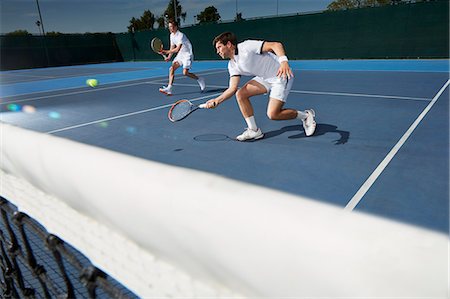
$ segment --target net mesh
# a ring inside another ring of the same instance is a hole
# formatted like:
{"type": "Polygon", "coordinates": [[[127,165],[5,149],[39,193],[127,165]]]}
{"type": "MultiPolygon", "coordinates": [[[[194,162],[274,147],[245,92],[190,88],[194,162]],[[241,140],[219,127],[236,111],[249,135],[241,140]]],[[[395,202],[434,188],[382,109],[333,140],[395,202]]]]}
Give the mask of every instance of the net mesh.
{"type": "Polygon", "coordinates": [[[2,286],[4,294],[12,294],[12,298],[21,298],[31,294],[37,298],[56,298],[62,296],[68,298],[171,298],[175,297],[196,298],[205,296],[213,298],[234,297],[233,293],[222,287],[205,283],[190,276],[184,271],[157,257],[147,250],[143,249],[113,229],[79,213],[59,199],[36,188],[27,181],[0,170],[1,186],[1,196],[0,207],[2,214],[0,229],[2,286]],[[29,251],[27,243],[31,245],[29,251]],[[22,227],[25,233],[21,234],[22,227]]]}
{"type": "Polygon", "coordinates": [[[0,196],[0,210],[1,214],[0,231],[0,260],[1,269],[0,273],[4,298],[22,298],[26,297],[41,298],[138,298],[135,295],[92,264],[87,258],[74,248],[56,236],[47,232],[45,228],[26,214],[17,210],[18,209],[4,198],[0,196]]]}
{"type": "Polygon", "coordinates": [[[254,298],[312,298],[413,297],[442,298],[448,287],[448,236],[362,214],[348,213],[338,208],[310,200],[200,172],[131,157],[67,140],[0,124],[2,144],[0,194],[17,207],[18,211],[7,204],[1,204],[1,284],[8,297],[24,297],[51,298],[60,296],[50,292],[74,298],[136,296],[143,298],[242,298],[242,293],[254,298]],[[31,242],[31,233],[38,225],[29,220],[28,216],[37,220],[44,228],[36,242],[31,242]],[[108,278],[102,272],[114,278],[133,293],[126,292],[122,288],[103,284],[108,278]],[[43,244],[46,254],[38,254],[37,244],[43,244]],[[75,253],[67,243],[82,252],[86,259],[75,253]],[[47,261],[45,275],[41,274],[43,262],[47,261]],[[200,192],[190,191],[193,181],[200,192]],[[175,180],[179,186],[170,190],[175,180]],[[111,172],[111,165],[120,170],[111,172]]]}
{"type": "MultiPolygon", "coordinates": [[[[67,151],[64,156],[69,156],[76,161],[71,165],[64,165],[56,161],[61,146],[69,150],[76,148],[75,152],[79,157],[81,148],[88,149],[77,143],[0,124],[1,143],[0,168],[0,208],[2,215],[0,222],[0,277],[3,294],[17,298],[55,298],[59,297],[76,298],[164,298],[183,297],[188,298],[209,297],[213,298],[234,297],[234,292],[222,286],[192,276],[160,255],[137,243],[110,222],[115,220],[132,228],[139,228],[135,220],[143,219],[130,202],[143,195],[133,194],[133,190],[143,189],[143,182],[139,182],[135,187],[120,188],[113,192],[104,193],[95,199],[93,195],[124,183],[121,175],[118,183],[106,183],[105,190],[99,181],[115,181],[105,173],[88,178],[82,184],[78,180],[88,177],[91,171],[79,172],[80,160],[67,151]],[[103,216],[109,212],[121,212],[107,222],[103,216]],[[21,142],[35,142],[36,149],[32,151],[21,142]],[[128,208],[114,209],[123,202],[128,208]],[[47,159],[47,153],[53,158],[47,159]],[[98,181],[93,185],[89,184],[94,181],[98,181]]],[[[145,240],[149,226],[144,224],[142,232],[136,235],[138,239],[145,240]]],[[[95,165],[92,170],[101,171],[103,163],[92,157],[97,162],[84,165],[95,165]]],[[[119,160],[103,165],[119,165],[119,160]]],[[[89,147],[90,155],[98,150],[89,147]]],[[[129,159],[125,158],[124,165],[128,165],[129,159]]],[[[100,157],[111,152],[103,152],[100,157]]],[[[140,175],[131,183],[139,180],[140,175]]],[[[136,165],[141,165],[143,161],[139,161],[136,165]]]]}

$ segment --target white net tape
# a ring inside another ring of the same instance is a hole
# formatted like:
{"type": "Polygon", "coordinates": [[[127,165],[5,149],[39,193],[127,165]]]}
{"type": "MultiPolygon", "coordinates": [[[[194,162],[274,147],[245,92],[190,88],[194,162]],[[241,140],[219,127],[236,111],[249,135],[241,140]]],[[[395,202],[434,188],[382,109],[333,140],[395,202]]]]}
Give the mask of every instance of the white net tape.
{"type": "Polygon", "coordinates": [[[345,212],[338,208],[307,199],[234,181],[217,176],[143,160],[47,135],[40,134],[0,124],[2,133],[1,182],[1,195],[17,205],[21,210],[40,221],[47,229],[73,245],[89,258],[92,263],[105,271],[143,298],[224,298],[248,296],[279,298],[286,297],[307,298],[392,297],[445,297],[448,293],[448,236],[423,229],[371,216],[345,212]],[[179,190],[173,190],[172,181],[180,182],[179,190]]]}
{"type": "Polygon", "coordinates": [[[62,201],[36,188],[26,181],[0,170],[1,183],[0,194],[16,205],[19,209],[40,222],[50,232],[60,237],[65,241],[76,246],[76,249],[86,255],[99,268],[104,270],[142,298],[187,298],[208,297],[212,298],[235,297],[232,292],[223,287],[208,285],[201,281],[194,279],[181,270],[162,260],[157,258],[148,251],[143,249],[122,235],[95,220],[80,213],[70,207],[62,201]]]}

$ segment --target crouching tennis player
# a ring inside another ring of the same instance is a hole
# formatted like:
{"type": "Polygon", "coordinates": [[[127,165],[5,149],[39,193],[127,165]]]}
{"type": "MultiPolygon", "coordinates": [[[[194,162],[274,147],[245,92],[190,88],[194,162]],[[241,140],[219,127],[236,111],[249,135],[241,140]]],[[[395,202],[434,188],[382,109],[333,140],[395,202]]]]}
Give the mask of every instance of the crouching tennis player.
{"type": "Polygon", "coordinates": [[[269,101],[267,109],[267,114],[270,119],[275,120],[287,120],[296,118],[302,121],[303,127],[307,136],[313,135],[316,127],[315,116],[315,112],[311,109],[303,111],[299,111],[292,109],[283,108],[291,88],[294,79],[292,71],[290,67],[282,44],[278,42],[273,42],[258,40],[247,40],[237,44],[236,37],[232,32],[225,32],[215,37],[213,43],[218,55],[225,59],[229,59],[228,68],[230,77],[229,86],[221,95],[216,98],[207,101],[207,108],[214,108],[224,101],[236,94],[237,101],[242,114],[247,124],[247,129],[240,135],[235,138],[239,141],[256,140],[262,138],[264,135],[260,128],[257,126],[252,105],[250,101],[250,97],[262,94],[269,93],[269,101]],[[241,75],[248,76],[255,76],[242,87],[238,90],[241,75]]]}

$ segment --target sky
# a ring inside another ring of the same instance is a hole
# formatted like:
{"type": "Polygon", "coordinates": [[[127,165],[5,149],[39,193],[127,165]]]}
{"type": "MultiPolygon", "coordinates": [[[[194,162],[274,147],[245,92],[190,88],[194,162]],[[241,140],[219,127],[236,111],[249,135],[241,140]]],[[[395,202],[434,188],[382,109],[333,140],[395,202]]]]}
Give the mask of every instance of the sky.
{"type": "MultiPolygon", "coordinates": [[[[65,33],[110,32],[116,33],[126,32],[131,17],[140,18],[145,10],[150,10],[155,16],[160,16],[167,7],[169,0],[38,0],[45,30],[46,32],[53,31],[65,33]]],[[[222,21],[233,20],[236,14],[236,10],[241,13],[243,18],[250,18],[277,15],[277,6],[279,15],[300,13],[325,10],[327,6],[333,0],[178,0],[187,15],[185,22],[181,22],[181,27],[191,25],[196,21],[195,16],[211,5],[217,8],[222,21]]],[[[39,17],[37,7],[37,0],[0,0],[0,33],[6,33],[18,30],[26,30],[33,34],[39,34],[39,27],[35,24],[39,17]]]]}

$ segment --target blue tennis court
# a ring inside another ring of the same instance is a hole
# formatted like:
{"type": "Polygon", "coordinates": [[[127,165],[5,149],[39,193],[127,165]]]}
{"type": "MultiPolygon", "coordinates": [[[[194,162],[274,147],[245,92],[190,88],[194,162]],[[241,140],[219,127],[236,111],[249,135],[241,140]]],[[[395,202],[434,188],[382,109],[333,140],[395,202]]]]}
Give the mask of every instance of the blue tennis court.
{"type": "MultiPolygon", "coordinates": [[[[302,110],[312,108],[316,111],[318,127],[313,137],[306,137],[299,121],[272,121],[266,117],[267,95],[258,96],[252,99],[256,118],[266,137],[256,142],[238,142],[234,139],[246,126],[233,97],[214,110],[200,110],[176,124],[166,119],[170,106],[179,99],[188,99],[198,104],[217,96],[228,87],[228,75],[225,61],[209,61],[195,62],[193,71],[206,79],[207,89],[202,94],[196,82],[177,73],[172,97],[168,97],[157,91],[159,87],[166,84],[168,64],[161,62],[128,62],[1,72],[1,121],[10,124],[162,163],[200,170],[237,180],[311,198],[349,210],[372,214],[440,232],[447,232],[449,220],[448,200],[449,196],[449,60],[326,60],[324,61],[292,61],[295,79],[286,107],[302,110]],[[89,78],[98,78],[99,86],[91,89],[84,82],[89,78]]],[[[241,85],[249,79],[242,77],[241,85]]]]}
{"type": "Polygon", "coordinates": [[[0,64],[0,297],[11,298],[388,298],[449,298],[449,162],[450,115],[449,0],[418,1],[402,0],[372,1],[339,0],[259,1],[239,0],[207,1],[24,1],[4,0],[1,5],[0,64]],[[173,107],[182,100],[190,101],[189,107],[216,107],[212,109],[197,109],[185,117],[173,107]],[[270,98],[285,100],[286,90],[290,91],[284,106],[270,98]],[[245,86],[253,73],[256,83],[245,86]],[[294,75],[286,81],[275,77],[294,75]]]}

